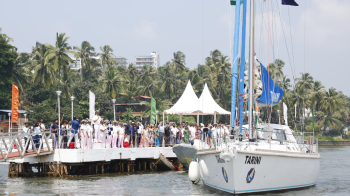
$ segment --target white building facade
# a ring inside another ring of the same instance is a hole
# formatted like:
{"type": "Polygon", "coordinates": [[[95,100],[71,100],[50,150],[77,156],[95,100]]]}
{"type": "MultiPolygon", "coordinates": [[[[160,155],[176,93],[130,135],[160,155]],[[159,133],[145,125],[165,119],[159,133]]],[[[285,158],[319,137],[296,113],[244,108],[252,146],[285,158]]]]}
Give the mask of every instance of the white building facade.
{"type": "MultiPolygon", "coordinates": [[[[127,58],[119,56],[117,56],[113,58],[117,65],[123,66],[126,67],[128,63],[127,62],[127,58]]],[[[71,58],[73,59],[73,63],[70,63],[69,65],[71,69],[79,70],[81,67],[81,60],[80,58],[76,60],[75,58],[71,58]]],[[[97,62],[100,63],[100,56],[95,56],[97,57],[90,57],[96,59],[97,62]]],[[[102,68],[103,71],[105,71],[106,66],[105,64],[102,68]]]]}
{"type": "Polygon", "coordinates": [[[157,69],[160,64],[159,58],[160,60],[159,53],[155,52],[152,52],[150,56],[136,56],[135,58],[135,62],[134,62],[137,69],[138,70],[142,70],[143,66],[147,65],[151,65],[155,68],[157,69]]]}

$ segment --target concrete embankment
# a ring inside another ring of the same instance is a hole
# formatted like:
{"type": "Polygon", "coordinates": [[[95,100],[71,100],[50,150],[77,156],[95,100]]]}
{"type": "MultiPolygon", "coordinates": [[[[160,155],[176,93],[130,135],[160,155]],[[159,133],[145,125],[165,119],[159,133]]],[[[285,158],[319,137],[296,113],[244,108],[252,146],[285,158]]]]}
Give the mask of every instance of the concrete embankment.
{"type": "Polygon", "coordinates": [[[320,141],[318,142],[319,146],[350,146],[350,141],[320,141]]]}

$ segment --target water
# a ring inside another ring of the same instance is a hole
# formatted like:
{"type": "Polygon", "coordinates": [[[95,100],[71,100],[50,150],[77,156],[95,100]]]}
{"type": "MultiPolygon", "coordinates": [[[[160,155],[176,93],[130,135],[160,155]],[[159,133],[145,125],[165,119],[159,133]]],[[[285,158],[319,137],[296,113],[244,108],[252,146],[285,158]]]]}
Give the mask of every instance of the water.
{"type": "MultiPolygon", "coordinates": [[[[202,184],[194,185],[188,180],[187,173],[181,171],[177,172],[158,172],[143,174],[124,175],[96,177],[74,178],[44,178],[40,177],[34,178],[7,178],[8,164],[0,164],[0,195],[9,195],[13,194],[24,195],[222,195],[222,193],[218,193],[214,190],[209,189],[202,184]]],[[[320,196],[327,195],[350,195],[350,146],[343,147],[320,147],[319,151],[322,157],[320,175],[316,186],[304,189],[298,190],[280,192],[268,193],[262,195],[281,195],[285,196],[304,195],[320,196]]]]}

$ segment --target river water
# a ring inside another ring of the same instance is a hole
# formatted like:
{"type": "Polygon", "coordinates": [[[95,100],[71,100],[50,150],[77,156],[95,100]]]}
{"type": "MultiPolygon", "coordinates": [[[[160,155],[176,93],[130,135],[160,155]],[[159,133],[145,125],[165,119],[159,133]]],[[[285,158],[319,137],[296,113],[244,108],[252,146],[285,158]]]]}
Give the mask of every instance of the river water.
{"type": "MultiPolygon", "coordinates": [[[[10,195],[14,194],[23,195],[222,195],[222,193],[218,193],[213,190],[207,188],[201,183],[197,185],[193,185],[188,179],[187,173],[182,171],[174,172],[156,172],[144,174],[121,175],[97,177],[71,178],[44,178],[40,177],[34,178],[8,178],[8,164],[0,164],[0,195],[10,195]]],[[[304,195],[310,195],[315,196],[322,195],[350,195],[350,146],[345,146],[341,147],[320,147],[319,151],[322,157],[320,174],[316,186],[305,189],[279,192],[266,193],[262,195],[281,195],[285,196],[304,195]]]]}

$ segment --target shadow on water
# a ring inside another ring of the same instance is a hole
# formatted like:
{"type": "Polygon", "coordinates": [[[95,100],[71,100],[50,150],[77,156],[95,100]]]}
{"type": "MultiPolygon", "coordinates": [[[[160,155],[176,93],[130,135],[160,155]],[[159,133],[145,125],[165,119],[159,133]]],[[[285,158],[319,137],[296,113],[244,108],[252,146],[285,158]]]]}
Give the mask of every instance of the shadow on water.
{"type": "MultiPolygon", "coordinates": [[[[201,182],[194,186],[188,179],[188,173],[184,171],[171,172],[167,171],[136,174],[114,175],[86,177],[64,178],[46,178],[42,177],[30,178],[7,178],[8,164],[0,164],[0,195],[52,195],[163,195],[228,195],[228,194],[216,191],[206,186],[201,182]]],[[[306,188],[264,193],[253,195],[268,195],[279,196],[310,195],[314,196],[333,195],[349,195],[350,191],[350,174],[349,170],[350,166],[350,146],[322,146],[319,150],[322,156],[320,174],[316,186],[306,188]]]]}

